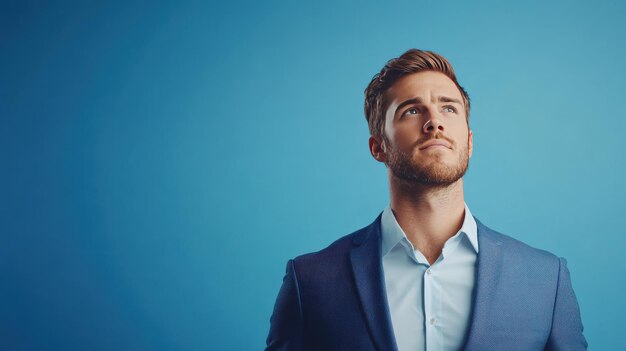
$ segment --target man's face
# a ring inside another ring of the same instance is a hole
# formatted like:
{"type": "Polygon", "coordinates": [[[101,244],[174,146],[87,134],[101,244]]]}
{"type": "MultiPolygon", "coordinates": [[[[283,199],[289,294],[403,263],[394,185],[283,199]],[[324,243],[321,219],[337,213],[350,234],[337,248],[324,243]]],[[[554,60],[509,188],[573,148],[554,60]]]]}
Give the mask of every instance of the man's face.
{"type": "Polygon", "coordinates": [[[408,75],[400,79],[387,91],[386,96],[389,105],[386,111],[383,142],[386,157],[385,162],[394,176],[410,183],[435,186],[447,186],[457,181],[465,174],[472,151],[472,133],[469,129],[466,119],[466,113],[461,93],[452,80],[440,72],[426,71],[408,75]]]}

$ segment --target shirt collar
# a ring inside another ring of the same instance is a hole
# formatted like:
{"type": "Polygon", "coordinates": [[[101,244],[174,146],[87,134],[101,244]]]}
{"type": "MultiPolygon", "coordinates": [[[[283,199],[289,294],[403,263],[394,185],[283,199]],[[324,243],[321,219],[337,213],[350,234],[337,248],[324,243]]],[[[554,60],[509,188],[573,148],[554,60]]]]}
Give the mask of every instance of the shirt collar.
{"type": "MultiPolygon", "coordinates": [[[[391,209],[388,205],[383,212],[381,220],[381,230],[382,238],[381,253],[383,257],[401,241],[405,241],[409,243],[405,233],[399,225],[391,209]]],[[[466,203],[464,203],[465,210],[463,223],[458,233],[464,233],[470,242],[476,253],[478,252],[477,224],[466,203]]]]}

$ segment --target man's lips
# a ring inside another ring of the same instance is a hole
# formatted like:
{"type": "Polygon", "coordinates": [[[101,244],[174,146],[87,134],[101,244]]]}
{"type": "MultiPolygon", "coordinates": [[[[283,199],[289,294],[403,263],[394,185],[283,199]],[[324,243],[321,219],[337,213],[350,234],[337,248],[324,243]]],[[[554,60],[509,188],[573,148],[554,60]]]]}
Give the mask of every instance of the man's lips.
{"type": "Polygon", "coordinates": [[[423,144],[419,147],[419,150],[423,150],[429,148],[444,147],[450,149],[451,149],[451,145],[447,141],[439,139],[434,139],[429,141],[428,141],[423,144]]]}

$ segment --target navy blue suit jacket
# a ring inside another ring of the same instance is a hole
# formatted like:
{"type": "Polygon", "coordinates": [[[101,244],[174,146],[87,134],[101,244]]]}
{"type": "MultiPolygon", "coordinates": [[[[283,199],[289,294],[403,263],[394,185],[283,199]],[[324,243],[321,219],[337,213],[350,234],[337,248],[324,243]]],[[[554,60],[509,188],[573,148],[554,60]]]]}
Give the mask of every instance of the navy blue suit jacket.
{"type": "MultiPolygon", "coordinates": [[[[309,350],[330,351],[335,350],[384,351],[397,349],[386,296],[382,266],[381,251],[380,214],[372,224],[342,238],[321,251],[300,256],[288,262],[285,275],[271,318],[266,350],[309,350]]],[[[586,350],[587,344],[584,337],[578,304],[572,288],[565,260],[545,251],[536,249],[487,227],[477,220],[479,250],[477,262],[477,273],[469,331],[465,341],[464,350],[522,350],[586,350]]]]}

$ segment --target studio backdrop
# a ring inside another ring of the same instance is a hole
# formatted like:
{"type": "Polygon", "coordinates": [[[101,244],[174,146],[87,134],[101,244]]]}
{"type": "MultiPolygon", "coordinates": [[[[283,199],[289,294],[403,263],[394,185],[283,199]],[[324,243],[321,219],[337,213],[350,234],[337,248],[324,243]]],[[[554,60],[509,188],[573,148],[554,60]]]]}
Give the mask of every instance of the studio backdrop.
{"type": "Polygon", "coordinates": [[[489,226],[568,260],[587,338],[592,350],[623,350],[626,278],[624,217],[626,192],[624,185],[626,116],[623,104],[626,87],[625,6],[618,2],[590,1],[386,1],[178,1],[3,1],[0,7],[0,216],[0,350],[256,350],[264,348],[271,314],[288,258],[323,248],[336,239],[370,223],[389,204],[386,168],[371,157],[367,144],[369,134],[363,111],[364,89],[385,62],[411,48],[434,50],[450,60],[473,101],[469,124],[474,134],[474,152],[464,181],[466,201],[474,215],[489,226]]]}

